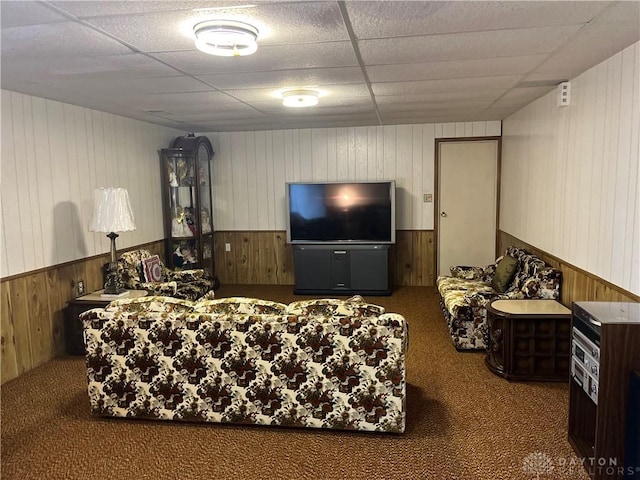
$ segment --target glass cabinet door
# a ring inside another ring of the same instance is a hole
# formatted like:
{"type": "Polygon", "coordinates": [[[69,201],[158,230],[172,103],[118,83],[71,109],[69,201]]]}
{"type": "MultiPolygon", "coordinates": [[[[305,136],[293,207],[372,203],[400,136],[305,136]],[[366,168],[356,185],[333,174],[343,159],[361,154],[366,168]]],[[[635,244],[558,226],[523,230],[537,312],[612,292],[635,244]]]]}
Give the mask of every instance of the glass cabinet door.
{"type": "Polygon", "coordinates": [[[185,136],[177,138],[169,149],[162,149],[160,153],[161,158],[164,205],[167,267],[176,269],[204,269],[208,276],[215,277],[213,250],[213,232],[211,178],[211,160],[213,153],[210,143],[206,137],[185,136]]]}
{"type": "Polygon", "coordinates": [[[198,236],[199,220],[195,214],[197,210],[195,191],[195,160],[193,156],[186,155],[182,152],[173,152],[163,151],[165,192],[169,195],[164,204],[168,206],[166,218],[166,230],[169,238],[167,255],[170,259],[169,266],[173,268],[187,269],[198,268],[198,236]]]}
{"type": "Polygon", "coordinates": [[[202,261],[201,267],[211,275],[213,275],[213,231],[212,208],[211,177],[211,164],[209,152],[205,146],[201,144],[198,148],[196,156],[196,161],[198,166],[199,198],[199,225],[200,225],[202,261]]]}

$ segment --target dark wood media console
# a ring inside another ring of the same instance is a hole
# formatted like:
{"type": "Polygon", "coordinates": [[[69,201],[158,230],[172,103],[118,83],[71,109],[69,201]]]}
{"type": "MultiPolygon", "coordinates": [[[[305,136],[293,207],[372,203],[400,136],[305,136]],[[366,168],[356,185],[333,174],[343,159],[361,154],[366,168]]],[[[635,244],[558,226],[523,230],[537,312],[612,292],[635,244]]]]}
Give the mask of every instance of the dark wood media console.
{"type": "Polygon", "coordinates": [[[345,295],[355,294],[370,295],[391,295],[391,289],[389,271],[389,245],[294,245],[294,257],[295,279],[294,294],[322,294],[345,295]]]}

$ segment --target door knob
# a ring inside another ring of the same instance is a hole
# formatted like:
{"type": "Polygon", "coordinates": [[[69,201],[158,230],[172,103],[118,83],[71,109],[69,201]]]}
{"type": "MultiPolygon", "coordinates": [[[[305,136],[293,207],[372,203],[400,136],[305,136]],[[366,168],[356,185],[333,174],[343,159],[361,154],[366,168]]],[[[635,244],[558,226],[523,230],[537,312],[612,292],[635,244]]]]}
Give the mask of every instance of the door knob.
{"type": "Polygon", "coordinates": [[[447,216],[446,212],[442,211],[444,212],[441,212],[440,216],[442,217],[446,217],[447,216]]]}

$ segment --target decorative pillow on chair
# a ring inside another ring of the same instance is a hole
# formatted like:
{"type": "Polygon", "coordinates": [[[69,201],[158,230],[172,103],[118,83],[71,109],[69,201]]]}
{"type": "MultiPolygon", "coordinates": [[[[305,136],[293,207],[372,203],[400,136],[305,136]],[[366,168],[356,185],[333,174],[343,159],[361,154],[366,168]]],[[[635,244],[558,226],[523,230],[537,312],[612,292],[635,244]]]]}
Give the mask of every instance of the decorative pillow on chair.
{"type": "Polygon", "coordinates": [[[503,293],[506,291],[514,276],[518,265],[518,260],[510,256],[506,255],[498,262],[496,269],[491,285],[497,293],[503,293]]]}
{"type": "Polygon", "coordinates": [[[141,261],[143,269],[144,279],[147,282],[162,282],[163,280],[162,268],[159,256],[158,255],[154,255],[141,261]]]}

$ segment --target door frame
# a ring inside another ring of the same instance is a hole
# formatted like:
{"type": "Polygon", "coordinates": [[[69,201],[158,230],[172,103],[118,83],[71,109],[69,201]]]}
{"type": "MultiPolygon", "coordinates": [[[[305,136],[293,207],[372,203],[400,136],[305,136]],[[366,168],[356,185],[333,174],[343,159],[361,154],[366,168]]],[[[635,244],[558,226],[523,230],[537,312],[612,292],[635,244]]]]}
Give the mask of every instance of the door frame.
{"type": "Polygon", "coordinates": [[[434,275],[434,285],[437,285],[439,249],[440,245],[439,229],[440,215],[440,144],[444,143],[486,141],[497,141],[496,190],[496,216],[495,249],[494,256],[496,259],[499,253],[498,248],[500,224],[500,206],[501,172],[502,136],[485,136],[483,137],[463,137],[439,138],[435,139],[434,168],[434,224],[435,246],[433,255],[434,275]]]}

